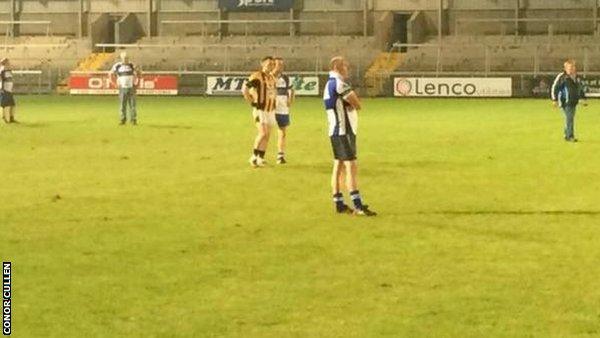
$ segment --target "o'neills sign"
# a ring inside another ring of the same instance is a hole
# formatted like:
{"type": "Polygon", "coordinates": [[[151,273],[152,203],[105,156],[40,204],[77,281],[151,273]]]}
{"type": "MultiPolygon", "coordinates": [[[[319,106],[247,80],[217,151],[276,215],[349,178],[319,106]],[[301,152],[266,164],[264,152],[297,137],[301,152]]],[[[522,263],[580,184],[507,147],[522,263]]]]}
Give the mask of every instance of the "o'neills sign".
{"type": "MultiPolygon", "coordinates": [[[[72,74],[69,79],[69,86],[70,94],[77,95],[109,95],[118,94],[118,90],[111,82],[108,74],[78,75],[72,74]]],[[[177,76],[169,75],[157,75],[145,74],[136,80],[136,93],[140,95],[178,95],[178,80],[177,76]]]]}
{"type": "Polygon", "coordinates": [[[401,97],[405,96],[408,97],[508,97],[512,96],[512,78],[404,78],[398,77],[394,79],[394,96],[401,97]]]}

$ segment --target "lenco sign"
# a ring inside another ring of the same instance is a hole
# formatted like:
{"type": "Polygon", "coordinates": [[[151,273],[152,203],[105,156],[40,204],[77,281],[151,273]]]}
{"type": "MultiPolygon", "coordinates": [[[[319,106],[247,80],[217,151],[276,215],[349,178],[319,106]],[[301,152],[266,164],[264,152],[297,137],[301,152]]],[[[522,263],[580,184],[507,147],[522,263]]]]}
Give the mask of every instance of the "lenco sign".
{"type": "Polygon", "coordinates": [[[508,97],[512,96],[512,78],[402,78],[398,77],[394,79],[394,96],[423,97],[508,97]]]}

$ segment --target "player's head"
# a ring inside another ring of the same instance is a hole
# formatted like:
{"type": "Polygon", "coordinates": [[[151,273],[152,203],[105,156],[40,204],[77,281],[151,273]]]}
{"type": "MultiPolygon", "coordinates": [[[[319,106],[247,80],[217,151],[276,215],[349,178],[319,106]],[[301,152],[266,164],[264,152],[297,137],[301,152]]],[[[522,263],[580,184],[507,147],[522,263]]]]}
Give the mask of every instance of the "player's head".
{"type": "Polygon", "coordinates": [[[120,58],[122,62],[127,62],[129,61],[129,57],[126,52],[121,52],[120,54],[120,58]]]}
{"type": "Polygon", "coordinates": [[[349,73],[349,64],[345,59],[344,57],[340,56],[336,56],[331,59],[330,64],[330,69],[331,71],[335,71],[341,75],[342,77],[347,78],[349,73]]]}
{"type": "Polygon", "coordinates": [[[274,67],[273,71],[276,73],[279,73],[283,71],[284,67],[284,63],[283,58],[279,57],[275,57],[274,60],[274,67]]]}
{"type": "Polygon", "coordinates": [[[564,62],[564,68],[565,72],[569,75],[575,74],[576,72],[576,61],[573,59],[569,59],[564,62]]]}
{"type": "Polygon", "coordinates": [[[10,62],[8,58],[3,58],[1,59],[0,60],[0,65],[2,66],[6,66],[4,67],[10,66],[10,62]]]}
{"type": "Polygon", "coordinates": [[[261,67],[262,71],[267,72],[268,72],[272,71],[274,62],[273,61],[273,57],[271,56],[267,56],[261,59],[261,67]]]}

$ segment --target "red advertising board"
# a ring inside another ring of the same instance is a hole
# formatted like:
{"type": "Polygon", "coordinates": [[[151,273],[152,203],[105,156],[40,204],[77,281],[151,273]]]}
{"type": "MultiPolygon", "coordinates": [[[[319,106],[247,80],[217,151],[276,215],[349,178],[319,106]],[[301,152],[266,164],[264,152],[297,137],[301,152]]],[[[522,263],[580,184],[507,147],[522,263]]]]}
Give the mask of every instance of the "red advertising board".
{"type": "MultiPolygon", "coordinates": [[[[72,74],[69,79],[69,84],[70,94],[77,95],[107,95],[118,94],[118,90],[115,86],[111,84],[108,74],[72,74]]],[[[136,80],[137,94],[142,95],[178,95],[178,80],[177,76],[169,75],[160,75],[144,74],[142,77],[136,80]]]]}

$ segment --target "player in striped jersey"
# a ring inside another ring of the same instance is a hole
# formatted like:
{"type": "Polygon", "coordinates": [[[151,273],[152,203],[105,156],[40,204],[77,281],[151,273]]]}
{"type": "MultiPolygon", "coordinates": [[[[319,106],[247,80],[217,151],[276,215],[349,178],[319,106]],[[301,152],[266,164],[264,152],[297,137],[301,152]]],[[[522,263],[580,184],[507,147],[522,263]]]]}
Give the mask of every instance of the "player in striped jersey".
{"type": "Polygon", "coordinates": [[[359,98],[347,81],[349,70],[349,64],[343,57],[338,56],[331,59],[329,78],[324,90],[323,96],[329,127],[329,134],[334,156],[334,162],[331,182],[333,193],[333,199],[338,213],[350,213],[361,216],[376,216],[375,212],[369,210],[368,206],[363,204],[358,188],[357,179],[358,167],[357,163],[356,138],[358,123],[358,115],[357,111],[361,109],[359,98]],[[354,210],[345,204],[341,190],[344,182],[353,202],[354,210]]]}
{"type": "Polygon", "coordinates": [[[3,120],[7,123],[18,123],[15,119],[15,108],[16,104],[13,95],[13,75],[11,65],[7,58],[0,59],[0,106],[2,107],[3,115],[3,120]]]}
{"type": "Polygon", "coordinates": [[[290,124],[290,120],[289,109],[294,99],[294,92],[289,77],[283,73],[284,67],[284,60],[280,57],[275,57],[275,64],[273,74],[276,80],[276,88],[277,94],[275,116],[279,128],[278,135],[278,147],[277,164],[286,164],[285,156],[286,140],[287,129],[290,124]]]}
{"type": "Polygon", "coordinates": [[[254,167],[263,167],[266,163],[264,159],[269,140],[271,127],[276,124],[275,115],[276,96],[275,85],[275,79],[272,74],[274,64],[274,60],[270,55],[261,60],[261,69],[251,74],[248,80],[243,87],[243,97],[250,103],[253,108],[253,116],[257,129],[257,134],[254,144],[253,154],[250,160],[250,164],[254,167]]]}

